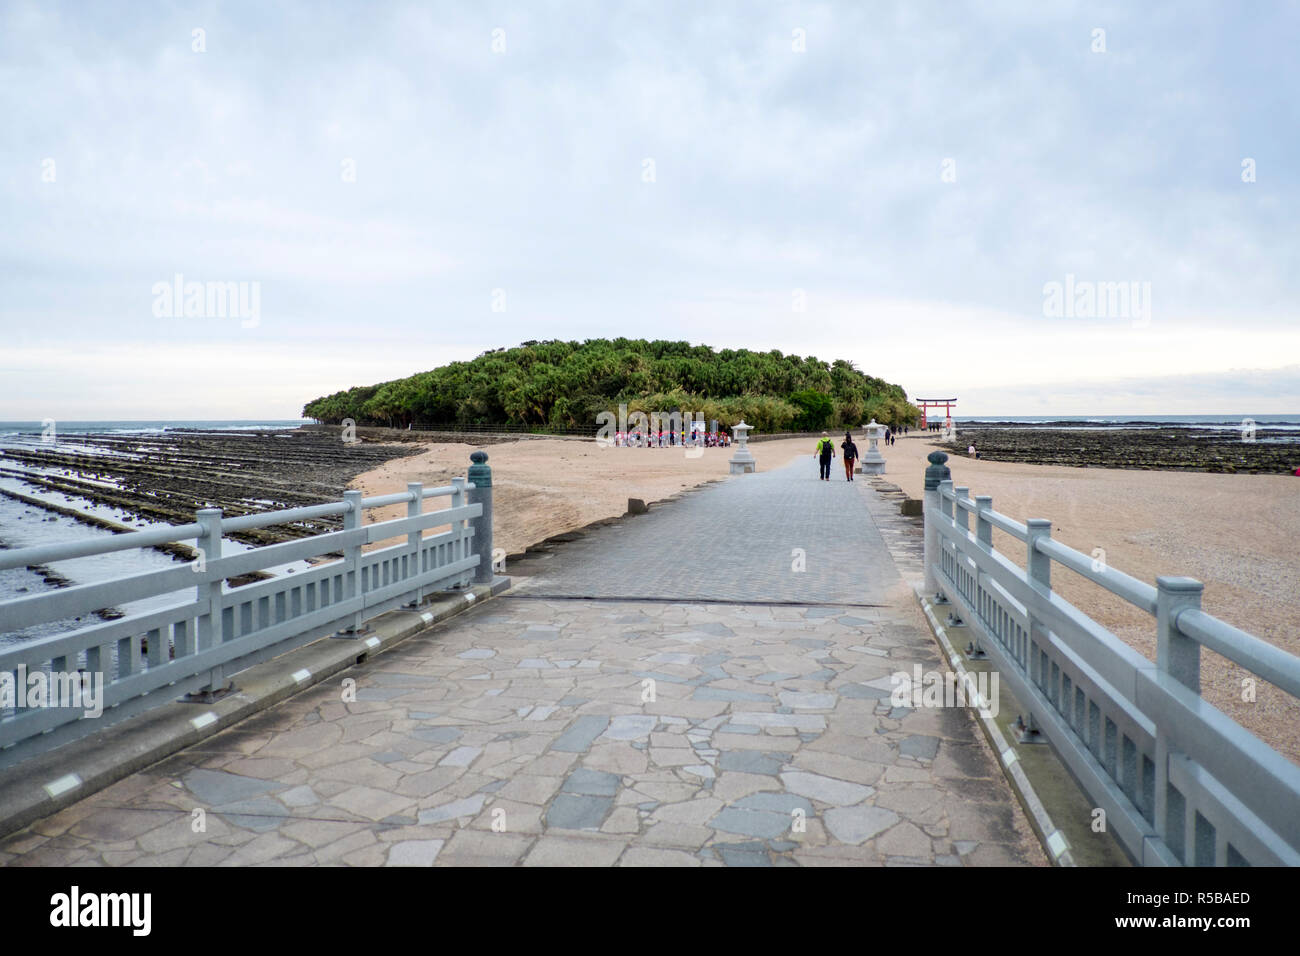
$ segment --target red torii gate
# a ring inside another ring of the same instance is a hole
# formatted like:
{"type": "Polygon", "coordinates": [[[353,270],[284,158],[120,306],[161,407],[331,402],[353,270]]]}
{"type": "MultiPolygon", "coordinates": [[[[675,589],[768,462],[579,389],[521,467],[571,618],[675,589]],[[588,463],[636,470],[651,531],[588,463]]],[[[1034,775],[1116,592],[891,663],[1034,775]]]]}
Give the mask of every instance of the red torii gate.
{"type": "Polygon", "coordinates": [[[928,426],[927,412],[929,407],[933,407],[937,408],[941,406],[945,408],[945,424],[951,421],[951,409],[956,403],[957,399],[953,398],[949,399],[923,399],[919,398],[914,400],[915,404],[920,407],[922,412],[921,429],[926,430],[928,426]]]}

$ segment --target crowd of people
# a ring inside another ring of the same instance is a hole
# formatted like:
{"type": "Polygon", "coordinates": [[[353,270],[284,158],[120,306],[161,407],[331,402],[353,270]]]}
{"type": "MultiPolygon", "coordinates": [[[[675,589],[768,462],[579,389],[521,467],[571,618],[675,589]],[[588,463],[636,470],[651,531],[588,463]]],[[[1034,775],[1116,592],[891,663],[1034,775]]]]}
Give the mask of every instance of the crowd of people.
{"type": "Polygon", "coordinates": [[[701,431],[689,432],[683,430],[679,432],[660,430],[654,432],[647,430],[636,429],[626,432],[615,432],[613,438],[614,447],[706,447],[730,447],[732,442],[729,434],[721,430],[715,434],[701,431]]]}

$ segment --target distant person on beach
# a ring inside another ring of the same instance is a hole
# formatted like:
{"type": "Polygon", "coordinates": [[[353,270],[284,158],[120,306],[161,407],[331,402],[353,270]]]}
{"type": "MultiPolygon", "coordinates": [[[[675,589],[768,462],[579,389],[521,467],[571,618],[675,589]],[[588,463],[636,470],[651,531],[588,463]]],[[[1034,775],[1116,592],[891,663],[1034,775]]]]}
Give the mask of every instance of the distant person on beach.
{"type": "Polygon", "coordinates": [[[854,466],[858,456],[858,450],[856,445],[853,441],[850,432],[846,432],[845,439],[841,444],[843,461],[846,469],[846,478],[849,482],[854,480],[854,466]]]}
{"type": "Polygon", "coordinates": [[[968,446],[968,456],[977,459],[980,457],[978,452],[975,447],[973,443],[968,446]]]}
{"type": "Polygon", "coordinates": [[[827,432],[823,432],[823,436],[818,442],[814,457],[819,459],[820,475],[820,480],[829,481],[831,461],[834,457],[834,445],[827,432]]]}

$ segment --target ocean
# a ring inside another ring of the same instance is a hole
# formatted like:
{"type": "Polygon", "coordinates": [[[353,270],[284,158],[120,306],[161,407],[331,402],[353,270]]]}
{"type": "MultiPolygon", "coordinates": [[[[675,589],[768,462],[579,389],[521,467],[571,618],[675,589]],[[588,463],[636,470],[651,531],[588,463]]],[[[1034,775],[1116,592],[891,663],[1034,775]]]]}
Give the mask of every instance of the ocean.
{"type": "Polygon", "coordinates": [[[126,434],[154,434],[174,430],[188,429],[230,431],[249,431],[297,427],[311,422],[311,419],[271,420],[109,420],[85,421],[47,419],[43,421],[0,421],[0,448],[8,440],[18,440],[28,436],[41,436],[47,432],[56,436],[60,433],[77,434],[98,434],[103,433],[126,434]]]}

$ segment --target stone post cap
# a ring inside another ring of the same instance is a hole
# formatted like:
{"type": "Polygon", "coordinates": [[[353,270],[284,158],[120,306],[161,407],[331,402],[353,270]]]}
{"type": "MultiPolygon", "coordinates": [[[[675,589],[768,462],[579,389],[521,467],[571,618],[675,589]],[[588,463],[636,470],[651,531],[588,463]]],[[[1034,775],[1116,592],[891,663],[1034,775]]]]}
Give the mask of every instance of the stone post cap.
{"type": "Polygon", "coordinates": [[[940,482],[945,480],[949,480],[951,476],[950,469],[944,464],[949,457],[945,452],[935,451],[926,456],[931,465],[926,468],[924,476],[924,488],[928,491],[937,490],[940,482]]]}
{"type": "Polygon", "coordinates": [[[488,459],[487,453],[481,450],[477,450],[470,455],[472,463],[468,470],[467,477],[470,482],[474,483],[477,488],[486,488],[491,487],[491,468],[486,463],[488,459]]]}

